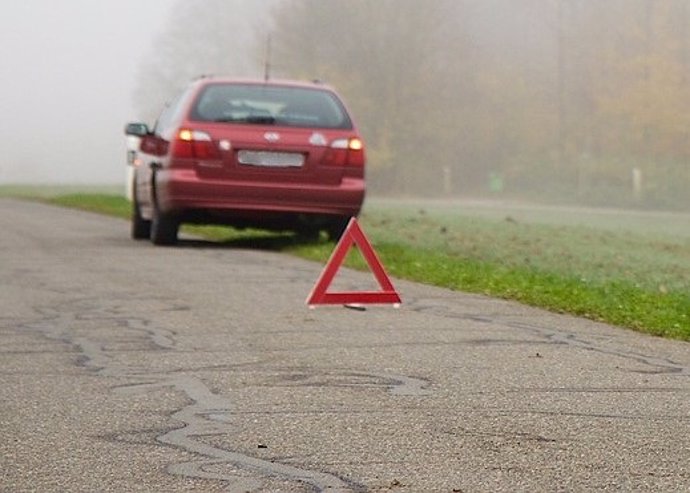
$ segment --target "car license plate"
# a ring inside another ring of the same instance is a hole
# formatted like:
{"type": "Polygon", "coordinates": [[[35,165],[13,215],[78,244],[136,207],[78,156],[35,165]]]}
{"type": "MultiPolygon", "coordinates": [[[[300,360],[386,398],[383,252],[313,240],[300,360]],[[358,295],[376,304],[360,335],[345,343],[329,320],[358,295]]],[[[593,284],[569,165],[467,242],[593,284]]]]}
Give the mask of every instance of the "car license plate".
{"type": "Polygon", "coordinates": [[[243,150],[238,152],[238,160],[239,164],[248,165],[274,167],[301,167],[304,163],[304,155],[299,153],[274,152],[266,151],[251,151],[243,150]]]}

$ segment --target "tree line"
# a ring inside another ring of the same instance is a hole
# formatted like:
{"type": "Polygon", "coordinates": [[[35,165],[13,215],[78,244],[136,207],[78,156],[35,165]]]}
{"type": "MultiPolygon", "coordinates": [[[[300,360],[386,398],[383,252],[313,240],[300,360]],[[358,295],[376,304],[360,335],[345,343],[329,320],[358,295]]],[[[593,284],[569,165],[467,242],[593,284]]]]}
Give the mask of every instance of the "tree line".
{"type": "Polygon", "coordinates": [[[144,104],[146,91],[165,93],[162,89],[180,85],[193,76],[210,71],[262,76],[270,34],[270,66],[274,77],[325,80],[343,94],[366,138],[368,146],[370,187],[372,192],[411,196],[452,197],[490,195],[585,203],[690,208],[690,91],[690,3],[685,0],[265,0],[261,2],[188,0],[179,4],[204,15],[191,26],[183,12],[173,17],[159,44],[169,51],[167,58],[142,71],[138,94],[144,104]]]}

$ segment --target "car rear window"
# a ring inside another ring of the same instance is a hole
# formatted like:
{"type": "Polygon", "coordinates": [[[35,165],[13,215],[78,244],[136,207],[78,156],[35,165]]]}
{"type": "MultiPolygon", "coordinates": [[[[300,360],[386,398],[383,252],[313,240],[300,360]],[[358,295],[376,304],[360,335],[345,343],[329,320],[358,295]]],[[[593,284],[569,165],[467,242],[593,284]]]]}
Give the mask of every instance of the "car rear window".
{"type": "Polygon", "coordinates": [[[343,106],[334,94],[326,90],[297,87],[254,84],[211,84],[204,88],[194,104],[191,114],[192,120],[250,124],[269,124],[299,127],[311,127],[341,129],[352,129],[352,123],[343,106]]]}

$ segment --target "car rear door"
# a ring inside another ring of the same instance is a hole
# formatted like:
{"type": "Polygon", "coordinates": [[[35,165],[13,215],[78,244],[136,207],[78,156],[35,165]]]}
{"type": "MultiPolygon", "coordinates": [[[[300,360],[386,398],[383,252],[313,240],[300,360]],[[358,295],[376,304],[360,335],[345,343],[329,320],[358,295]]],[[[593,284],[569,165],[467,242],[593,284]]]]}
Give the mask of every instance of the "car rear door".
{"type": "Polygon", "coordinates": [[[342,132],[273,126],[239,125],[227,125],[213,130],[212,134],[221,150],[222,158],[223,176],[232,180],[263,181],[282,183],[294,183],[336,185],[342,180],[344,170],[343,166],[328,162],[329,146],[342,132]]]}

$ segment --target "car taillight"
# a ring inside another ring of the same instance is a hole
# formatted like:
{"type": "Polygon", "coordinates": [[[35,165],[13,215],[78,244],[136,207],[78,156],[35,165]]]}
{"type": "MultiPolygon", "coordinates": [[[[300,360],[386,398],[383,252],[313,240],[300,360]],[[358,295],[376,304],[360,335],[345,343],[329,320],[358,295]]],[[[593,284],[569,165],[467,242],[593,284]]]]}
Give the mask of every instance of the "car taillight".
{"type": "Polygon", "coordinates": [[[210,135],[203,131],[187,129],[181,129],[177,134],[173,146],[173,156],[180,158],[207,159],[219,159],[219,152],[210,135]]]}
{"type": "Polygon", "coordinates": [[[365,162],[364,144],[360,138],[342,138],[333,141],[324,159],[325,164],[336,166],[364,166],[365,162]]]}

